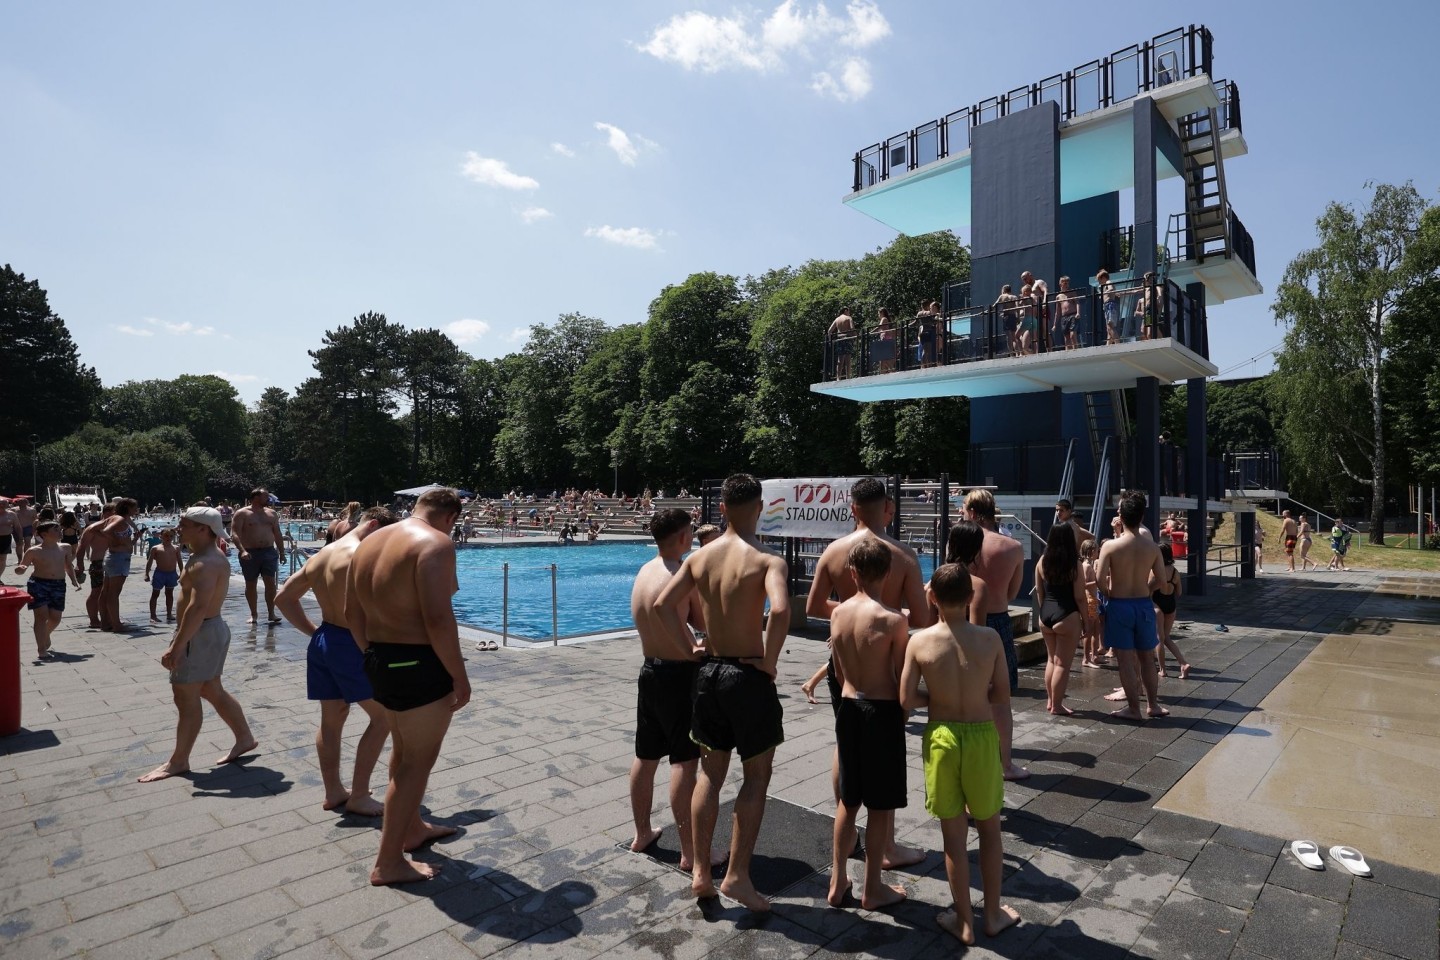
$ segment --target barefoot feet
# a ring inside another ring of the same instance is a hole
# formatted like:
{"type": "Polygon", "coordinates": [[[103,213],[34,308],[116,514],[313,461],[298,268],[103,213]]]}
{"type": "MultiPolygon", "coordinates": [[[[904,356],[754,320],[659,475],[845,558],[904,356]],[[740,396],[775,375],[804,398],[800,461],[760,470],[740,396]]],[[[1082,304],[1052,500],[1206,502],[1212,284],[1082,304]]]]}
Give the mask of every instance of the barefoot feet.
{"type": "Polygon", "coordinates": [[[257,749],[258,743],[254,738],[250,738],[246,743],[236,743],[229,752],[216,760],[215,765],[219,766],[233,762],[245,755],[257,749]]]}
{"type": "Polygon", "coordinates": [[[1144,719],[1138,709],[1127,706],[1111,712],[1110,716],[1120,719],[1125,719],[1139,721],[1144,719]]]}
{"type": "MultiPolygon", "coordinates": [[[[710,856],[710,863],[712,868],[724,864],[728,859],[728,850],[712,848],[710,856]]],[[[693,860],[682,853],[680,861],[680,869],[684,871],[689,872],[693,870],[693,860]]]]}
{"type": "Polygon", "coordinates": [[[902,845],[897,842],[892,842],[890,848],[882,860],[882,868],[886,870],[893,870],[922,863],[926,858],[926,854],[923,850],[902,845]]]}
{"type": "Polygon", "coordinates": [[[848,875],[842,874],[832,876],[827,895],[827,902],[831,907],[841,908],[851,893],[852,886],[848,875]]]}
{"type": "Polygon", "coordinates": [[[1117,687],[1109,694],[1105,695],[1104,700],[1114,702],[1119,702],[1127,700],[1127,695],[1123,687],[1117,687]]]}
{"type": "Polygon", "coordinates": [[[1169,715],[1170,711],[1166,708],[1157,704],[1151,704],[1148,710],[1148,716],[1152,718],[1164,717],[1169,715]]]}
{"type": "Polygon", "coordinates": [[[171,762],[167,762],[144,776],[139,777],[137,782],[146,783],[159,781],[189,772],[189,765],[178,765],[171,762]]]}
{"type": "Polygon", "coordinates": [[[349,794],[342,791],[337,793],[327,793],[322,809],[328,811],[335,810],[346,804],[349,799],[349,794]]]}
{"type": "Polygon", "coordinates": [[[1012,762],[1008,767],[1004,769],[1003,778],[1006,781],[1019,781],[1027,779],[1031,776],[1030,772],[1026,769],[1017,765],[1012,762]]]}
{"type": "Polygon", "coordinates": [[[1191,665],[1188,662],[1180,664],[1179,675],[1179,679],[1186,680],[1191,669],[1191,665]]]}
{"type": "Polygon", "coordinates": [[[1008,905],[1001,905],[997,914],[993,917],[987,913],[985,917],[984,930],[987,937],[993,937],[997,936],[1006,929],[1018,923],[1021,919],[1018,913],[1008,905]]]}
{"type": "Polygon", "coordinates": [[[409,853],[427,844],[453,835],[458,832],[456,827],[431,824],[421,821],[421,830],[408,832],[403,845],[404,852],[409,853]]]}
{"type": "Polygon", "coordinates": [[[757,892],[748,878],[744,880],[733,880],[728,877],[721,882],[719,889],[721,894],[739,903],[750,911],[760,913],[769,912],[771,908],[768,900],[757,892]]]}
{"type": "Polygon", "coordinates": [[[367,794],[362,795],[356,794],[352,795],[344,802],[347,813],[354,815],[368,817],[378,817],[383,815],[384,809],[383,803],[375,799],[372,794],[367,794]]]}
{"type": "Polygon", "coordinates": [[[879,909],[903,901],[906,897],[906,892],[904,886],[882,883],[873,891],[867,888],[862,890],[861,901],[862,908],[869,910],[879,909]]]}
{"type": "Polygon", "coordinates": [[[973,945],[975,941],[973,926],[973,910],[969,909],[962,911],[953,909],[941,913],[937,918],[937,923],[941,928],[954,936],[964,945],[973,945]]]}
{"type": "Polygon", "coordinates": [[[394,885],[423,881],[432,878],[440,871],[438,866],[405,859],[402,859],[401,864],[393,867],[383,867],[378,864],[370,872],[370,883],[375,886],[394,885]]]}
{"type": "Polygon", "coordinates": [[[1052,714],[1063,716],[1073,716],[1074,710],[1065,706],[1063,702],[1055,706],[1047,706],[1047,711],[1052,714]]]}
{"type": "MultiPolygon", "coordinates": [[[[663,831],[658,828],[651,828],[644,831],[638,832],[629,847],[631,852],[641,852],[648,848],[658,840],[663,831]]],[[[681,867],[688,870],[688,866],[682,861],[681,867]]]]}

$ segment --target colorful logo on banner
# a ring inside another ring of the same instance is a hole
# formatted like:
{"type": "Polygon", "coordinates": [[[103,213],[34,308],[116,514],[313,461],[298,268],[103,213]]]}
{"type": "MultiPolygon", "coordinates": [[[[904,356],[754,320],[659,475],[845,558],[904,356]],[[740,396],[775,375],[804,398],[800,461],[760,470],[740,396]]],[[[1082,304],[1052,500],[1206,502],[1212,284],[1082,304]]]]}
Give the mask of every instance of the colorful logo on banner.
{"type": "Polygon", "coordinates": [[[758,530],[762,535],[824,539],[837,539],[854,531],[855,525],[850,506],[850,489],[857,478],[798,478],[766,480],[762,482],[764,504],[758,530]]]}

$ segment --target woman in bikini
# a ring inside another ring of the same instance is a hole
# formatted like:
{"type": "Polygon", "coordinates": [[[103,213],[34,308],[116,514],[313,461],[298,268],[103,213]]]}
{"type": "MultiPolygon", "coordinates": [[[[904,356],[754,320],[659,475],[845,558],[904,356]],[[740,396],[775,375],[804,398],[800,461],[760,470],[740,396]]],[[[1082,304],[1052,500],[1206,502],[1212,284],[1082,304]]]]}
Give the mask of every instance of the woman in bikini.
{"type": "Polygon", "coordinates": [[[1051,528],[1044,553],[1037,564],[1035,576],[1037,595],[1040,602],[1040,625],[1048,655],[1045,671],[1048,713],[1071,716],[1074,712],[1063,704],[1073,657],[1082,629],[1082,611],[1086,606],[1086,592],[1073,530],[1069,521],[1062,521],[1051,528]]]}
{"type": "Polygon", "coordinates": [[[1170,544],[1162,544],[1160,548],[1165,567],[1165,582],[1172,584],[1173,592],[1166,594],[1159,591],[1163,581],[1157,581],[1151,575],[1152,601],[1156,609],[1156,625],[1161,644],[1159,649],[1158,666],[1160,676],[1166,677],[1165,656],[1167,650],[1174,655],[1179,667],[1179,678],[1183,680],[1188,677],[1190,666],[1177,644],[1171,639],[1171,632],[1176,618],[1177,600],[1182,591],[1182,581],[1174,564],[1173,551],[1170,544]]]}
{"type": "Polygon", "coordinates": [[[1308,554],[1312,545],[1312,529],[1307,517],[1302,516],[1298,527],[1300,555],[1302,563],[1301,573],[1305,571],[1312,566],[1318,569],[1318,562],[1308,560],[1308,554]]]}

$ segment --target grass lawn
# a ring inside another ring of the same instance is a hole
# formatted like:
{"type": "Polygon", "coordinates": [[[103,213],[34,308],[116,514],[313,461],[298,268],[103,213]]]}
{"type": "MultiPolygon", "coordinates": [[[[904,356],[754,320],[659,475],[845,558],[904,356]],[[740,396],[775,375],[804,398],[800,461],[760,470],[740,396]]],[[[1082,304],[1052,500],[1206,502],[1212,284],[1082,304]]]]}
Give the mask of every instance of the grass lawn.
{"type": "MultiPolygon", "coordinates": [[[[1413,537],[1408,548],[1397,546],[1406,539],[1403,535],[1386,536],[1387,546],[1372,545],[1364,540],[1364,534],[1356,533],[1346,557],[1347,566],[1356,569],[1410,571],[1440,573],[1440,550],[1415,550],[1413,537]]],[[[1264,559],[1266,570],[1285,569],[1285,558],[1280,530],[1281,519],[1261,510],[1256,515],[1265,535],[1264,559]]],[[[1330,561],[1328,526],[1323,532],[1315,530],[1310,558],[1324,566],[1330,561]]],[[[1233,514],[1228,514],[1216,535],[1216,541],[1230,542],[1234,539],[1233,514]]]]}

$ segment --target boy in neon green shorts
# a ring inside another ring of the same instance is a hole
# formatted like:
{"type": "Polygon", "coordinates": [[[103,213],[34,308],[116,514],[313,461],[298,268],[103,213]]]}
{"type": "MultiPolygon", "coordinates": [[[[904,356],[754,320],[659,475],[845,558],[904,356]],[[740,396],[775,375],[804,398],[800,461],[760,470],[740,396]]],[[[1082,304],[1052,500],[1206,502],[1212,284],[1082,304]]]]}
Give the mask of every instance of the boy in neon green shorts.
{"type": "Polygon", "coordinates": [[[936,570],[927,588],[927,598],[939,609],[940,623],[915,634],[907,646],[900,686],[901,706],[907,710],[929,707],[923,746],[927,810],[940,819],[948,878],[956,907],[938,917],[939,925],[966,945],[974,944],[974,921],[969,889],[966,807],[977,824],[984,899],[983,928],[992,937],[1019,921],[1018,913],[1000,902],[1003,857],[999,815],[1003,802],[1003,779],[998,740],[991,707],[1008,707],[1010,691],[1004,651],[996,631],[968,623],[972,586],[969,574],[961,564],[945,564],[936,570]],[[923,678],[929,693],[919,690],[923,678]]]}

